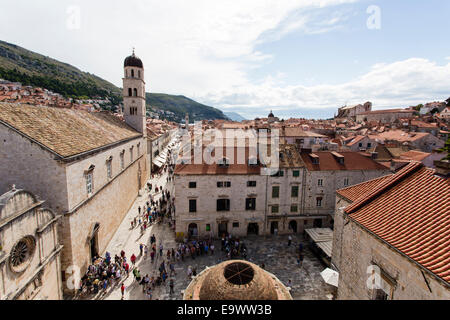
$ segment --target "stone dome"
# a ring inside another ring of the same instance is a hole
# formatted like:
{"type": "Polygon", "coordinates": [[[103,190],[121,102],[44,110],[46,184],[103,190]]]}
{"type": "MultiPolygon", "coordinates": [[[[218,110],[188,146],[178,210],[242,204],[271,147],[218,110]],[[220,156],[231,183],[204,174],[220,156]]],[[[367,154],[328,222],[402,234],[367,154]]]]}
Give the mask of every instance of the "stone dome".
{"type": "Polygon", "coordinates": [[[211,268],[207,268],[194,279],[185,291],[184,300],[290,300],[292,299],[286,287],[273,275],[267,272],[256,265],[247,261],[239,260],[230,260],[217,265],[211,268]]]}
{"type": "Polygon", "coordinates": [[[271,111],[269,115],[268,114],[268,118],[274,118],[275,117],[272,111],[271,111]]]}
{"type": "Polygon", "coordinates": [[[127,57],[124,62],[124,67],[134,67],[143,68],[143,64],[140,58],[139,58],[135,55],[134,50],[132,55],[127,57]]]}

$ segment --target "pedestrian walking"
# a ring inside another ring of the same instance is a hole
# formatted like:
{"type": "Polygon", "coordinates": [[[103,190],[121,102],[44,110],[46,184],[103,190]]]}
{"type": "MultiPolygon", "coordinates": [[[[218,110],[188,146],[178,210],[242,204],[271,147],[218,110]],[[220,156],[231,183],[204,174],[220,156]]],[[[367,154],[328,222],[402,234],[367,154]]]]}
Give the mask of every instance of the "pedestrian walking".
{"type": "Polygon", "coordinates": [[[126,288],[124,284],[122,284],[121,289],[121,297],[122,295],[121,299],[123,300],[124,299],[124,295],[125,291],[126,288]]]}
{"type": "Polygon", "coordinates": [[[288,240],[288,245],[290,248],[292,241],[292,239],[291,235],[289,235],[288,240]]]}
{"type": "Polygon", "coordinates": [[[169,284],[170,289],[170,293],[169,293],[170,295],[174,294],[174,281],[171,277],[169,284]]]}

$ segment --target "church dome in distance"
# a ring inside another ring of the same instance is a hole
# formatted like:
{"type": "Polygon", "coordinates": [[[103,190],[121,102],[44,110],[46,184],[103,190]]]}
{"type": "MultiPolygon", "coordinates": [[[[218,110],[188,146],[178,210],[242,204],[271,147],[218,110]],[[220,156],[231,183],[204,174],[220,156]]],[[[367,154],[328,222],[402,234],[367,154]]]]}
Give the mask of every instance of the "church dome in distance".
{"type": "Polygon", "coordinates": [[[274,118],[275,117],[272,111],[271,111],[269,115],[268,114],[268,118],[274,118]]]}
{"type": "Polygon", "coordinates": [[[184,300],[292,300],[289,290],[273,275],[267,272],[251,262],[240,260],[231,260],[222,263],[211,268],[207,268],[194,279],[185,291],[184,296],[184,300]]]}
{"type": "Polygon", "coordinates": [[[140,58],[139,58],[135,55],[134,50],[133,51],[132,55],[127,57],[124,62],[124,67],[134,67],[143,68],[143,64],[140,58]]]}

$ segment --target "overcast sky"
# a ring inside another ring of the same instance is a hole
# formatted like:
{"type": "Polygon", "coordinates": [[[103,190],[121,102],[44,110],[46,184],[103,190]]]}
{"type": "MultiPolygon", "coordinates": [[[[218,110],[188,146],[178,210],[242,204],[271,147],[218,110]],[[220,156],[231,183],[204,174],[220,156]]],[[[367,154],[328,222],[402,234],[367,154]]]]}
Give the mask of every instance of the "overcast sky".
{"type": "Polygon", "coordinates": [[[78,0],[67,1],[57,0],[14,0],[0,3],[0,39],[73,65],[121,86],[123,59],[136,47],[136,53],[145,63],[147,91],[185,95],[203,103],[228,111],[235,111],[248,118],[267,115],[271,109],[279,117],[332,117],[339,106],[373,101],[374,108],[404,107],[430,101],[444,100],[450,96],[450,1],[446,0],[229,0],[78,0]]]}

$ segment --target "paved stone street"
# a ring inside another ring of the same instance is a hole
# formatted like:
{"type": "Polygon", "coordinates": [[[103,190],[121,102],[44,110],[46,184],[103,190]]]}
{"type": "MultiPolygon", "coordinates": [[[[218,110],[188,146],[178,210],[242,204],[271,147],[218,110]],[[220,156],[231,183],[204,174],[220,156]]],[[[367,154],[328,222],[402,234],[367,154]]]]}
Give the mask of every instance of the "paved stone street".
{"type": "MultiPolygon", "coordinates": [[[[287,286],[290,279],[292,283],[291,295],[297,300],[322,300],[331,299],[331,289],[323,280],[319,273],[326,268],[320,261],[309,249],[306,243],[303,243],[305,257],[301,268],[297,264],[297,249],[302,239],[302,235],[293,236],[292,244],[289,248],[287,236],[273,236],[261,237],[255,236],[242,239],[247,247],[247,259],[258,265],[264,264],[266,270],[274,274],[287,286]]],[[[150,258],[139,256],[139,243],[146,244],[150,248],[150,238],[153,233],[156,237],[157,247],[162,241],[164,249],[164,256],[168,249],[177,248],[174,231],[170,230],[168,224],[153,225],[141,235],[139,226],[131,230],[131,222],[138,214],[138,206],[144,207],[150,195],[146,192],[137,198],[137,199],[106,249],[113,256],[124,249],[128,258],[134,253],[137,257],[136,265],[139,269],[142,276],[148,275],[157,277],[159,273],[158,268],[165,257],[161,258],[158,253],[153,264],[150,258]]],[[[214,255],[202,256],[193,259],[189,256],[175,265],[176,275],[173,277],[175,281],[175,294],[169,295],[169,281],[164,285],[157,287],[153,291],[153,300],[181,299],[183,290],[187,287],[191,280],[187,276],[188,265],[196,269],[199,274],[205,267],[215,265],[225,260],[225,254],[220,251],[221,241],[215,241],[216,251],[214,255]]],[[[124,281],[126,288],[124,299],[129,300],[138,300],[147,299],[141,287],[134,279],[131,271],[129,276],[124,281]]],[[[121,300],[120,284],[90,299],[121,300]]],[[[171,182],[167,183],[167,172],[161,176],[149,181],[155,186],[162,186],[173,194],[173,186],[171,182]]],[[[151,192],[155,200],[160,199],[161,191],[157,194],[151,192]]]]}

